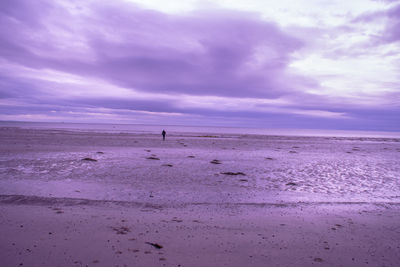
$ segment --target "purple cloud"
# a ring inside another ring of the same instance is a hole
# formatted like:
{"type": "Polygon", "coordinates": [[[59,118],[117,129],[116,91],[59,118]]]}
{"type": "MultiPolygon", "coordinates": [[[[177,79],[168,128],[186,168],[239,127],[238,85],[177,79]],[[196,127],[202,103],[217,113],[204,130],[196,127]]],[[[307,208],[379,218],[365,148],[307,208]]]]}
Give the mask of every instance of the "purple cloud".
{"type": "MultiPolygon", "coordinates": [[[[109,113],[129,116],[131,111],[140,114],[147,112],[170,113],[207,118],[234,118],[248,122],[252,119],[262,124],[265,120],[278,127],[289,125],[294,127],[325,124],[322,117],[328,118],[343,125],[355,125],[350,118],[370,115],[373,111],[393,122],[395,118],[389,115],[386,108],[370,108],[327,95],[315,93],[322,90],[323,75],[300,74],[291,67],[295,56],[310,53],[314,45],[324,47],[326,33],[339,36],[335,30],[327,31],[322,27],[298,28],[298,33],[293,32],[294,26],[286,29],[256,13],[219,9],[199,10],[183,14],[169,14],[145,9],[126,1],[50,1],[9,0],[0,2],[0,100],[1,113],[10,115],[43,114],[51,116],[72,113],[76,119],[82,111],[106,109],[109,113]],[[319,38],[315,43],[313,37],[319,38]]],[[[388,19],[387,31],[380,37],[388,42],[395,42],[399,37],[399,5],[381,14],[364,14],[358,21],[376,20],[380,15],[388,19]]],[[[353,55],[346,46],[339,46],[332,49],[327,49],[322,55],[333,54],[342,56],[334,59],[341,60],[353,55]]],[[[342,31],[351,31],[355,28],[341,25],[342,31]]],[[[330,121],[326,127],[330,127],[335,124],[330,121]]]]}
{"type": "Polygon", "coordinates": [[[151,11],[143,10],[131,4],[117,1],[113,4],[90,6],[90,14],[73,15],[66,13],[61,25],[57,25],[56,30],[63,30],[70,35],[75,35],[75,28],[84,28],[77,33],[84,41],[94,58],[74,58],[74,50],[70,58],[51,43],[43,44],[41,39],[47,39],[50,32],[39,21],[51,20],[51,12],[41,15],[39,10],[19,9],[20,1],[14,7],[9,3],[7,10],[1,17],[3,32],[0,49],[1,55],[9,60],[34,68],[52,68],[63,71],[105,79],[117,85],[144,91],[194,94],[199,95],[256,96],[274,98],[291,91],[296,86],[287,81],[312,83],[312,79],[290,75],[285,71],[290,59],[290,54],[303,46],[301,41],[285,33],[273,23],[263,21],[251,14],[229,11],[206,11],[180,16],[173,16],[151,11]],[[15,23],[14,19],[27,26],[18,27],[15,23]],[[24,17],[23,12],[39,14],[24,17]],[[42,50],[38,53],[34,53],[38,48],[42,50]]]}
{"type": "Polygon", "coordinates": [[[398,4],[398,5],[389,10],[387,13],[389,20],[385,31],[384,38],[388,41],[392,42],[399,41],[400,39],[400,4],[398,4]]]}
{"type": "MultiPolygon", "coordinates": [[[[378,43],[389,43],[396,42],[400,40],[400,3],[385,10],[370,12],[363,14],[355,18],[353,21],[354,22],[372,23],[378,21],[382,21],[385,25],[384,29],[380,33],[376,38],[378,43]]],[[[397,2],[396,0],[392,2],[397,2]]]]}

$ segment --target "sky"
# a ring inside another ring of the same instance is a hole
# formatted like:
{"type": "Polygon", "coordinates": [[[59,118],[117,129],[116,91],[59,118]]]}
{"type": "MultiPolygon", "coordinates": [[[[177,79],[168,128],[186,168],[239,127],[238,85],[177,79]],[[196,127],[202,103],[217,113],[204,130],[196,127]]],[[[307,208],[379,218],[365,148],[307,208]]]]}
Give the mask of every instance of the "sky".
{"type": "Polygon", "coordinates": [[[212,1],[172,0],[1,0],[0,5],[0,120],[11,121],[122,123],[171,125],[325,129],[400,131],[400,1],[380,0],[278,0],[216,0],[212,1]]]}

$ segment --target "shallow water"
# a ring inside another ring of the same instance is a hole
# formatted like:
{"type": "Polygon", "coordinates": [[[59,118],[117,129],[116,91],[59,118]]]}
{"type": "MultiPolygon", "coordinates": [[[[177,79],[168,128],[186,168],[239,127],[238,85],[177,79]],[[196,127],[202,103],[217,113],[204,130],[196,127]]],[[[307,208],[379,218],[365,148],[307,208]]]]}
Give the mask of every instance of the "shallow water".
{"type": "Polygon", "coordinates": [[[164,128],[168,133],[178,134],[193,133],[226,134],[237,134],[242,135],[246,134],[259,135],[295,136],[312,136],[335,137],[373,137],[396,138],[400,138],[400,132],[368,131],[342,130],[316,129],[292,129],[288,128],[284,129],[270,128],[255,128],[233,127],[192,126],[172,125],[154,125],[132,124],[122,124],[68,123],[38,122],[14,122],[0,121],[0,127],[17,127],[29,129],[60,129],[78,131],[104,132],[117,133],[121,132],[126,133],[142,133],[161,134],[161,132],[164,128]]]}
{"type": "Polygon", "coordinates": [[[2,139],[0,157],[0,195],[21,195],[60,198],[66,197],[70,198],[170,205],[203,204],[211,203],[250,204],[311,202],[316,203],[335,202],[400,203],[400,140],[391,138],[339,138],[272,136],[223,134],[216,136],[206,136],[202,134],[171,135],[164,143],[156,134],[121,133],[34,129],[3,128],[0,132],[2,139]],[[81,160],[87,157],[94,158],[95,162],[81,160]],[[220,160],[221,164],[211,164],[214,159],[220,160]],[[223,173],[243,173],[236,176],[223,173]],[[154,161],[148,157],[160,158],[154,161]]]}

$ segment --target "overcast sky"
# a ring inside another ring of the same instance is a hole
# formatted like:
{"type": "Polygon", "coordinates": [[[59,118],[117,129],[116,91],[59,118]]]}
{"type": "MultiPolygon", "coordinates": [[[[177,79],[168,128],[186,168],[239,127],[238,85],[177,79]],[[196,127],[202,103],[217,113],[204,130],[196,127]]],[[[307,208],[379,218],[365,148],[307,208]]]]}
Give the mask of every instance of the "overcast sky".
{"type": "Polygon", "coordinates": [[[400,131],[400,1],[368,0],[231,0],[195,1],[173,0],[115,0],[111,1],[91,0],[0,0],[0,120],[170,124],[280,128],[308,128],[400,131]]]}

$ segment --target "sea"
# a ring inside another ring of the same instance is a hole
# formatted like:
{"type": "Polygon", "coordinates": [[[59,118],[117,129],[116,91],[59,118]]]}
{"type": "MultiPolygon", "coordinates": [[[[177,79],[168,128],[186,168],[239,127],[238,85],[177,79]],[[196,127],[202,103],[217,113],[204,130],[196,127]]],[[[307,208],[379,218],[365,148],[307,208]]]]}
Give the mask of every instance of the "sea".
{"type": "Polygon", "coordinates": [[[32,122],[10,121],[0,121],[0,127],[16,127],[28,129],[43,129],[64,130],[79,131],[108,132],[112,133],[116,132],[128,133],[159,134],[163,129],[169,133],[192,133],[215,134],[241,134],[264,135],[295,136],[310,136],[333,137],[360,137],[383,138],[400,138],[400,132],[376,131],[343,130],[321,129],[304,129],[282,128],[257,128],[235,127],[198,126],[168,125],[125,124],[88,123],[75,123],[53,122],[32,122]]]}

